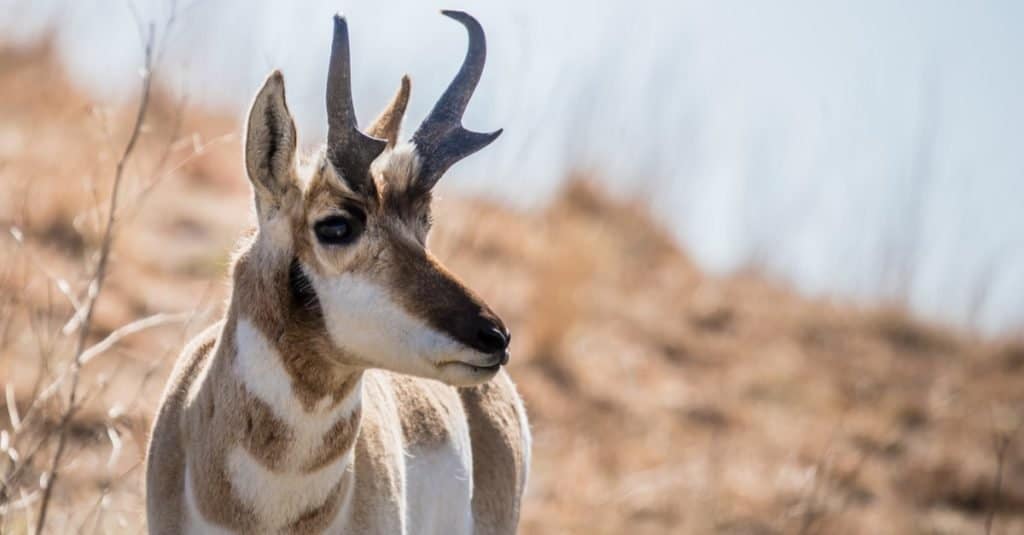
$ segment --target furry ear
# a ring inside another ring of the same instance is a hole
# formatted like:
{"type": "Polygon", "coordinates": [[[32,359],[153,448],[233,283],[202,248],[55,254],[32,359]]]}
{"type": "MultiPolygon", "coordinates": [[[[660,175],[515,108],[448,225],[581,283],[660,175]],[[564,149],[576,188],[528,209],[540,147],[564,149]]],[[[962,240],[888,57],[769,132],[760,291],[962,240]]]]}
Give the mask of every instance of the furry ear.
{"type": "Polygon", "coordinates": [[[388,105],[375,120],[367,130],[367,135],[387,140],[387,148],[393,148],[397,141],[401,124],[408,102],[410,91],[410,78],[405,74],[401,79],[400,87],[388,105]]]}
{"type": "Polygon", "coordinates": [[[261,218],[279,207],[294,180],[294,166],[297,142],[297,136],[294,122],[286,104],[283,75],[276,70],[269,75],[255,99],[250,109],[247,124],[244,153],[247,172],[255,193],[257,210],[261,218]]]}

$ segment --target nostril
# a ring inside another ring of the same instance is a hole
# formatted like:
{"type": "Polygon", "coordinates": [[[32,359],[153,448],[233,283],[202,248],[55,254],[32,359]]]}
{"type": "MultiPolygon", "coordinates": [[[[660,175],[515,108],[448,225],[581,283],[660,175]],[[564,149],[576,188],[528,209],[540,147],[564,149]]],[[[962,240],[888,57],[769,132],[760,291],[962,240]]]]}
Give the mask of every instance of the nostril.
{"type": "Polygon", "coordinates": [[[502,330],[495,326],[489,326],[482,329],[478,332],[478,338],[481,345],[481,349],[488,353],[492,353],[504,351],[508,346],[510,336],[502,330]]]}

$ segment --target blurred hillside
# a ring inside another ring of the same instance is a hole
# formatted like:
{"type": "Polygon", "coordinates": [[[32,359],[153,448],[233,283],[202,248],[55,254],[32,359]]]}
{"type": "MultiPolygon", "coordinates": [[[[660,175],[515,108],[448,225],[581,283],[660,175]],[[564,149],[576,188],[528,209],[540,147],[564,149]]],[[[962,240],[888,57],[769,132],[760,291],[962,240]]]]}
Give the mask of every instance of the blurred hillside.
{"type": "MultiPolygon", "coordinates": [[[[515,334],[511,372],[525,398],[535,434],[532,474],[522,523],[522,533],[984,533],[1024,533],[1024,438],[1018,433],[1024,414],[1024,345],[982,339],[920,322],[898,310],[856,307],[804,298],[751,272],[720,279],[701,273],[641,203],[615,198],[582,175],[574,176],[548,206],[528,211],[457,196],[440,199],[431,247],[499,312],[515,334]]],[[[68,449],[51,505],[49,532],[138,533],[144,522],[141,461],[151,417],[166,375],[185,339],[218,317],[227,294],[225,270],[234,241],[251,225],[249,190],[241,169],[240,118],[197,109],[157,92],[136,153],[127,165],[107,285],[100,296],[91,337],[95,343],[133,321],[156,314],[185,312],[188,317],[131,333],[83,366],[83,406],[68,419],[68,449]]],[[[5,387],[0,436],[0,533],[21,533],[31,524],[40,500],[40,476],[48,465],[63,408],[57,396],[36,402],[64,369],[73,350],[74,309],[84,298],[102,229],[111,178],[131,122],[133,108],[100,108],[67,80],[46,47],[0,53],[0,320],[0,381],[5,387]]]]}
{"type": "MultiPolygon", "coordinates": [[[[514,2],[473,2],[471,10],[488,32],[488,66],[467,112],[466,125],[479,130],[504,127],[500,150],[482,151],[449,170],[444,188],[532,208],[553,198],[567,174],[579,169],[601,169],[596,179],[612,191],[647,197],[652,213],[681,242],[697,265],[713,274],[730,274],[751,264],[811,296],[840,296],[869,303],[882,299],[898,300],[923,317],[992,335],[1019,334],[1024,323],[1024,213],[1015,192],[1024,176],[1024,98],[1024,34],[1014,22],[1024,20],[1024,3],[1011,1],[966,2],[955,0],[824,2],[813,0],[670,2],[662,0],[518,0],[514,2]]],[[[267,71],[282,68],[301,139],[324,139],[326,123],[322,100],[332,15],[342,8],[352,21],[354,99],[363,122],[384,104],[402,73],[411,74],[414,87],[408,113],[409,125],[418,124],[444,89],[464,52],[464,33],[436,13],[453,5],[448,0],[202,0],[139,0],[102,10],[94,3],[59,0],[0,0],[0,32],[4,41],[28,43],[50,36],[54,52],[78,87],[104,102],[121,102],[135,92],[141,56],[139,25],[155,22],[165,88],[234,118],[242,115],[267,71]]]]}

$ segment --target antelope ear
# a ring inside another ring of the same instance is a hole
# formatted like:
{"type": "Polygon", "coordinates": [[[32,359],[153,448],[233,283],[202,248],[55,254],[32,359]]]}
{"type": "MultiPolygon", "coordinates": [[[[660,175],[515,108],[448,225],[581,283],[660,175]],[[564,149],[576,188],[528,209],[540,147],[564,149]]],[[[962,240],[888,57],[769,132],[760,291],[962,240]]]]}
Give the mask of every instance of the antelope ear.
{"type": "Polygon", "coordinates": [[[250,108],[247,124],[244,153],[247,173],[254,189],[258,214],[262,217],[279,208],[294,180],[294,165],[297,142],[297,135],[293,119],[286,104],[283,74],[275,70],[266,80],[250,108]]]}

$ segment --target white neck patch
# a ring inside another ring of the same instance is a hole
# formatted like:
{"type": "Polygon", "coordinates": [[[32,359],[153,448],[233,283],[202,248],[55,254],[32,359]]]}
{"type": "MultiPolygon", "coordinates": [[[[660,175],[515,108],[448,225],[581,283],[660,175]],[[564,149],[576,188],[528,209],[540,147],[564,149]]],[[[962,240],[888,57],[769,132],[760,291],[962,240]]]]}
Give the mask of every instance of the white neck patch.
{"type": "Polygon", "coordinates": [[[233,367],[235,373],[249,392],[268,405],[275,416],[290,427],[292,441],[281,465],[292,470],[300,470],[322,446],[325,434],[342,418],[347,418],[361,405],[362,393],[361,379],[348,396],[336,404],[332,396],[325,396],[313,410],[307,411],[292,389],[292,377],[285,368],[280,355],[263,333],[248,318],[239,318],[235,334],[237,353],[233,367]]]}

